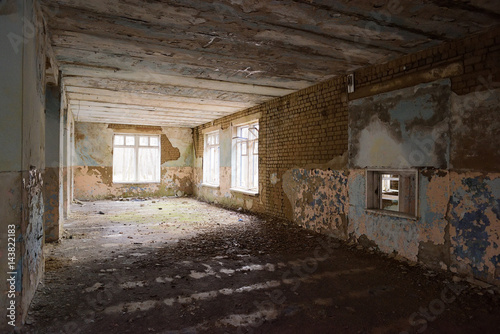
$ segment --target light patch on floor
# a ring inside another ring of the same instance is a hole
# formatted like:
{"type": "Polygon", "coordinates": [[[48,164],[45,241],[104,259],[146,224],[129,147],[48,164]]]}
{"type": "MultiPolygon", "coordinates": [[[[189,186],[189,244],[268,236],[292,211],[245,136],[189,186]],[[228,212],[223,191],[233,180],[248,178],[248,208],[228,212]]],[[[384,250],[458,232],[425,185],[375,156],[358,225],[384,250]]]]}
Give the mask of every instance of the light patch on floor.
{"type": "Polygon", "coordinates": [[[130,255],[135,257],[139,257],[146,256],[149,254],[143,253],[131,253],[130,255]]]}
{"type": "Polygon", "coordinates": [[[102,236],[105,238],[114,238],[123,237],[123,234],[114,234],[110,235],[102,236]]]}
{"type": "Polygon", "coordinates": [[[111,306],[105,309],[103,313],[109,314],[125,312],[147,311],[155,307],[159,304],[159,302],[154,300],[148,300],[146,301],[121,303],[117,305],[111,306]]]}
{"type": "Polygon", "coordinates": [[[109,243],[105,244],[101,244],[102,247],[107,248],[111,248],[120,246],[120,244],[114,243],[109,243]]]}
{"type": "Polygon", "coordinates": [[[140,281],[136,282],[128,282],[120,284],[120,287],[123,289],[128,289],[140,287],[143,287],[147,285],[144,281],[140,281]]]}
{"type": "Polygon", "coordinates": [[[226,269],[224,268],[220,270],[220,272],[227,275],[231,275],[231,274],[235,273],[235,270],[231,269],[226,269]]]}
{"type": "Polygon", "coordinates": [[[234,293],[234,289],[226,288],[219,290],[220,293],[224,295],[230,295],[234,293]]]}
{"type": "Polygon", "coordinates": [[[219,320],[219,324],[227,326],[228,325],[236,327],[248,326],[258,324],[262,322],[263,320],[268,321],[275,320],[278,316],[278,312],[275,308],[267,310],[263,310],[248,314],[235,314],[231,315],[219,320]]]}
{"type": "Polygon", "coordinates": [[[167,277],[159,277],[154,280],[158,283],[163,283],[172,282],[173,280],[173,278],[167,277]]]}
{"type": "MultiPolygon", "coordinates": [[[[174,298],[167,298],[162,301],[166,306],[172,306],[176,303],[183,304],[189,304],[195,301],[215,299],[219,294],[224,295],[230,295],[234,293],[239,293],[248,292],[256,290],[268,289],[277,287],[281,285],[281,282],[274,280],[276,281],[269,281],[248,286],[244,286],[237,289],[224,288],[224,289],[210,291],[204,292],[199,292],[192,294],[188,296],[178,296],[174,298]]],[[[121,312],[123,307],[127,307],[130,311],[131,307],[129,305],[135,306],[135,304],[140,304],[137,302],[135,303],[127,303],[109,307],[105,311],[105,313],[114,313],[121,312]]],[[[161,301],[150,300],[143,302],[140,302],[146,305],[155,305],[161,303],[161,301]]]]}
{"type": "MultiPolygon", "coordinates": [[[[236,272],[257,271],[264,271],[274,272],[276,267],[274,264],[266,263],[265,265],[257,264],[252,264],[244,266],[240,268],[234,269],[229,269],[223,268],[219,270],[219,272],[227,275],[231,275],[236,272]]],[[[203,272],[198,272],[192,270],[189,276],[195,279],[200,279],[209,276],[214,276],[221,278],[220,276],[217,276],[215,271],[213,271],[212,267],[208,265],[202,264],[208,268],[203,272]]],[[[223,264],[219,262],[221,265],[223,264]]]]}
{"type": "Polygon", "coordinates": [[[96,283],[91,287],[85,289],[86,292],[93,292],[98,290],[99,289],[104,287],[104,285],[103,284],[98,282],[99,283],[96,283]]]}
{"type": "Polygon", "coordinates": [[[333,299],[331,298],[317,298],[319,299],[315,299],[314,302],[316,305],[327,306],[331,306],[333,303],[333,299]]]}
{"type": "Polygon", "coordinates": [[[277,287],[281,285],[281,282],[274,280],[275,281],[270,281],[262,283],[259,283],[247,286],[242,287],[235,290],[235,292],[249,292],[249,291],[265,289],[277,287]]]}

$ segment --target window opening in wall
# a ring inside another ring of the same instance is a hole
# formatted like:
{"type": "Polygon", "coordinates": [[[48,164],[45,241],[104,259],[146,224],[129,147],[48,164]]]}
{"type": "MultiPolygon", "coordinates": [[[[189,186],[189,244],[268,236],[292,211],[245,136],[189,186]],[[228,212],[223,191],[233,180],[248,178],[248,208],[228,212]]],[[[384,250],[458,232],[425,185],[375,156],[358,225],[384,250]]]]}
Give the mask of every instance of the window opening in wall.
{"type": "Polygon", "coordinates": [[[381,174],[381,183],[382,181],[381,190],[381,200],[380,207],[384,210],[399,211],[399,175],[395,174],[381,174]]]}
{"type": "Polygon", "coordinates": [[[259,125],[257,121],[241,125],[235,127],[235,135],[233,138],[233,150],[232,179],[232,188],[256,193],[258,190],[258,149],[259,125]]]}
{"type": "Polygon", "coordinates": [[[219,185],[220,154],[219,145],[219,131],[215,131],[217,132],[212,132],[205,135],[205,143],[203,161],[203,182],[208,185],[217,186],[219,185]]]}
{"type": "Polygon", "coordinates": [[[367,193],[366,196],[366,205],[367,209],[378,210],[382,212],[395,213],[413,217],[417,217],[417,200],[418,196],[417,182],[418,174],[416,170],[368,170],[366,176],[367,193]]]}
{"type": "Polygon", "coordinates": [[[113,141],[113,183],[156,183],[160,182],[160,144],[159,135],[127,134],[115,134],[113,141]]]}

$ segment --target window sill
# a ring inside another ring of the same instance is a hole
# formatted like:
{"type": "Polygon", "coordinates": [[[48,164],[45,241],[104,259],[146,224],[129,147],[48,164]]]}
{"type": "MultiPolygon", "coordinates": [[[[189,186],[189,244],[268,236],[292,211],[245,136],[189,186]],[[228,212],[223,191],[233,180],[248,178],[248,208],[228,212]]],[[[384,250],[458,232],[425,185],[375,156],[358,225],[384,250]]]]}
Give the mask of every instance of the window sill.
{"type": "Polygon", "coordinates": [[[379,215],[383,215],[401,218],[412,220],[418,220],[418,217],[415,216],[410,214],[399,212],[386,210],[376,209],[365,209],[365,212],[371,213],[379,215]]]}
{"type": "Polygon", "coordinates": [[[259,192],[257,191],[253,191],[244,189],[236,188],[230,188],[230,191],[244,194],[252,196],[258,196],[259,194],[259,192]]]}
{"type": "Polygon", "coordinates": [[[220,187],[219,185],[210,184],[206,183],[202,183],[202,186],[205,187],[217,189],[221,188],[220,187]]]}

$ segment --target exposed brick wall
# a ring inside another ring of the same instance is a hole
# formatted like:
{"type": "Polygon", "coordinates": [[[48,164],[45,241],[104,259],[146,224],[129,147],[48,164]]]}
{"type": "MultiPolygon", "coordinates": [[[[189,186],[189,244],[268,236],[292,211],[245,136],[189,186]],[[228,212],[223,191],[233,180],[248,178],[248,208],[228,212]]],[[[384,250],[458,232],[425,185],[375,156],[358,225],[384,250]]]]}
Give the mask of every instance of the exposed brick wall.
{"type": "Polygon", "coordinates": [[[485,32],[472,35],[466,38],[445,43],[413,54],[407,55],[380,65],[366,67],[355,71],[355,84],[357,88],[363,87],[402,77],[402,76],[420,71],[429,70],[447,64],[455,62],[463,66],[462,72],[451,76],[452,90],[459,95],[467,94],[476,90],[486,90],[485,82],[500,82],[500,26],[485,32]]]}
{"type": "Polygon", "coordinates": [[[168,138],[165,134],[161,134],[161,164],[163,164],[168,161],[174,161],[180,158],[180,152],[179,148],[173,146],[168,138]]]}
{"type": "MultiPolygon", "coordinates": [[[[224,129],[230,126],[230,122],[238,118],[258,112],[263,113],[260,121],[259,158],[260,205],[254,209],[282,218],[291,218],[291,208],[280,183],[284,172],[292,168],[308,168],[312,165],[323,164],[348,152],[348,101],[360,97],[358,92],[347,94],[346,77],[341,76],[283,97],[274,99],[263,104],[217,120],[194,129],[194,141],[196,157],[203,157],[203,142],[202,129],[213,126],[220,126],[224,129]],[[271,184],[271,174],[278,179],[277,184],[271,184]]],[[[366,67],[355,71],[355,87],[366,96],[380,93],[380,90],[389,91],[443,78],[450,78],[453,92],[460,95],[488,89],[500,80],[499,67],[500,51],[500,28],[496,28],[484,33],[473,35],[461,40],[447,42],[435,47],[413,54],[404,56],[380,65],[366,67]]]]}
{"type": "Polygon", "coordinates": [[[294,167],[304,167],[310,164],[323,164],[335,157],[346,153],[348,144],[346,79],[342,77],[307,88],[286,96],[217,120],[194,129],[194,141],[196,157],[202,157],[204,145],[202,131],[205,127],[220,126],[224,129],[230,126],[231,121],[242,117],[260,112],[262,116],[260,120],[259,143],[259,171],[260,195],[260,210],[278,217],[290,218],[291,214],[289,206],[285,200],[285,196],[280,186],[268,187],[270,177],[274,172],[280,180],[285,171],[294,167]]]}

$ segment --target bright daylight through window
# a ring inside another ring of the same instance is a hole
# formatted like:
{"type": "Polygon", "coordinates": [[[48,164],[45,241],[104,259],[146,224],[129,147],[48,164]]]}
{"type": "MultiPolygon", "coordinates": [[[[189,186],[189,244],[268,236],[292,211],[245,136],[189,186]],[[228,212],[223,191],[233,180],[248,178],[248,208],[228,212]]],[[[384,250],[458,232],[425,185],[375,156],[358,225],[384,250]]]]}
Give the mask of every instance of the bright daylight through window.
{"type": "Polygon", "coordinates": [[[205,135],[205,146],[203,160],[203,180],[204,184],[215,186],[219,186],[219,133],[218,131],[212,132],[205,135]]]}
{"type": "Polygon", "coordinates": [[[386,212],[396,212],[405,215],[415,217],[417,216],[417,170],[369,170],[367,173],[367,209],[371,209],[380,210],[386,212]]]}
{"type": "Polygon", "coordinates": [[[233,153],[232,176],[232,189],[241,190],[257,193],[258,191],[258,149],[259,127],[258,121],[246,124],[237,126],[233,138],[233,153]]]}
{"type": "Polygon", "coordinates": [[[113,145],[113,182],[118,183],[155,183],[160,182],[160,141],[158,135],[126,134],[115,134],[113,145]]]}

